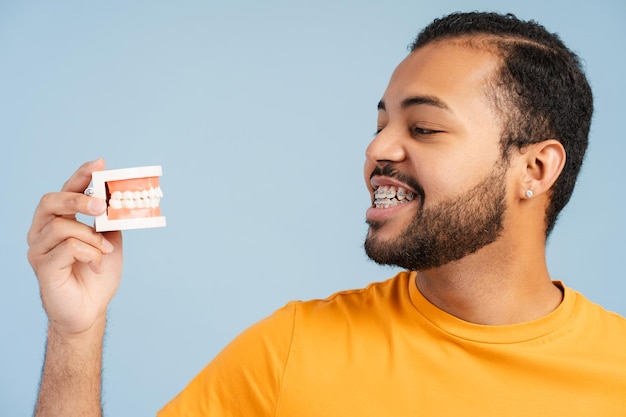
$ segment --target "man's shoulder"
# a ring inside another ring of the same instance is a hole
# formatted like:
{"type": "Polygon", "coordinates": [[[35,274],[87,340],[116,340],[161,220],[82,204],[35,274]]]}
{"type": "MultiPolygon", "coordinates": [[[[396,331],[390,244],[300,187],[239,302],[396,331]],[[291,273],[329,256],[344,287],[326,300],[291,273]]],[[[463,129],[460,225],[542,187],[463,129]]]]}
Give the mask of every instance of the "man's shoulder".
{"type": "Polygon", "coordinates": [[[576,322],[581,324],[589,332],[597,333],[604,340],[609,335],[612,337],[626,342],[626,318],[615,312],[608,310],[600,304],[592,301],[582,294],[573,290],[569,289],[575,293],[576,300],[573,314],[575,314],[576,322]]]}
{"type": "Polygon", "coordinates": [[[386,304],[386,302],[396,302],[400,299],[405,299],[409,297],[409,285],[411,278],[414,274],[408,271],[403,271],[388,279],[381,281],[373,282],[362,288],[349,289],[336,292],[325,298],[321,299],[312,299],[304,301],[296,301],[298,308],[307,310],[311,309],[315,310],[326,309],[357,307],[374,304],[386,304]]]}
{"type": "Polygon", "coordinates": [[[321,332],[332,332],[331,329],[336,329],[340,332],[344,331],[347,326],[352,329],[361,328],[387,328],[392,322],[397,325],[410,317],[413,309],[409,288],[409,284],[415,273],[407,272],[401,272],[385,281],[373,282],[362,288],[339,291],[325,298],[293,301],[273,314],[275,319],[277,315],[291,321],[292,328],[301,330],[306,329],[307,333],[316,333],[316,329],[321,332]]]}

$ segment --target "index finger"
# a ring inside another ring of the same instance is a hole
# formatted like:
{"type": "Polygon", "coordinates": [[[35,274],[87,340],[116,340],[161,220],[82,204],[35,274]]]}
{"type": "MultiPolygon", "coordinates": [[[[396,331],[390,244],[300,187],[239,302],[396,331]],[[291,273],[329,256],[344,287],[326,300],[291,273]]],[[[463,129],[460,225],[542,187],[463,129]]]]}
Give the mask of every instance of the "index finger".
{"type": "Polygon", "coordinates": [[[37,208],[29,231],[27,235],[29,243],[33,240],[34,236],[38,235],[40,230],[50,221],[56,217],[61,216],[69,218],[75,218],[76,213],[96,215],[101,214],[106,207],[106,203],[94,197],[88,197],[83,194],[84,189],[88,186],[91,179],[91,173],[104,167],[104,159],[99,159],[83,164],[66,182],[62,188],[63,192],[49,193],[43,196],[37,208]]]}
{"type": "Polygon", "coordinates": [[[106,203],[101,199],[94,197],[89,197],[81,193],[69,192],[58,192],[47,194],[43,196],[35,212],[31,226],[27,235],[27,239],[30,245],[46,224],[58,217],[63,217],[74,220],[77,213],[95,216],[101,214],[106,208],[106,203]]]}

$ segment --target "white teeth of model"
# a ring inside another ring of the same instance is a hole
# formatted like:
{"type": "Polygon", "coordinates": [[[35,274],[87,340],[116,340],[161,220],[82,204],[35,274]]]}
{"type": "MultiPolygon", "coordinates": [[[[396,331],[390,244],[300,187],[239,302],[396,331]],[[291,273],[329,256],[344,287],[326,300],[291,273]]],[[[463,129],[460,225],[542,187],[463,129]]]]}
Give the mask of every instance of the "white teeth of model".
{"type": "Polygon", "coordinates": [[[378,198],[384,198],[384,197],[386,194],[386,188],[388,187],[382,186],[375,191],[375,196],[378,198]]]}
{"type": "Polygon", "coordinates": [[[389,199],[390,199],[394,198],[396,194],[395,189],[395,187],[391,186],[387,189],[386,193],[386,197],[389,199]]]}
{"type": "Polygon", "coordinates": [[[120,209],[123,207],[121,199],[117,198],[115,198],[117,199],[111,198],[109,202],[109,206],[114,209],[120,209]]]}
{"type": "Polygon", "coordinates": [[[123,199],[122,202],[123,208],[128,209],[132,209],[136,208],[136,205],[134,200],[132,199],[123,199]]]}
{"type": "Polygon", "coordinates": [[[123,192],[117,191],[113,192],[109,201],[109,206],[114,209],[119,209],[124,208],[128,209],[155,208],[159,207],[160,200],[163,196],[163,193],[159,186],[156,188],[152,187],[150,189],[139,191],[127,191],[123,192]]]}

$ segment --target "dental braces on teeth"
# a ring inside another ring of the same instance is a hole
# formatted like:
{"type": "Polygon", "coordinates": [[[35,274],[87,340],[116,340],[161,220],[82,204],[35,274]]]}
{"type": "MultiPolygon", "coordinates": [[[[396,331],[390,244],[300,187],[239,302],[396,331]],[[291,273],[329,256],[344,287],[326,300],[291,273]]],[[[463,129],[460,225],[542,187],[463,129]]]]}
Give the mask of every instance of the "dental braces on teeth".
{"type": "Polygon", "coordinates": [[[414,193],[408,192],[403,187],[385,186],[381,186],[374,191],[374,206],[377,208],[386,208],[396,206],[413,200],[415,197],[414,193]]]}

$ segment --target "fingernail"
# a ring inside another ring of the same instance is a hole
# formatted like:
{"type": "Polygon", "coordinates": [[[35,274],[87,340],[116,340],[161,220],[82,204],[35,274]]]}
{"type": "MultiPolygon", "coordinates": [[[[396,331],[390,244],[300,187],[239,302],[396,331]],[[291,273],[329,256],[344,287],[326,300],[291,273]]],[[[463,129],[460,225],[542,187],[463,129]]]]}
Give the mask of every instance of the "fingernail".
{"type": "Polygon", "coordinates": [[[91,212],[97,214],[99,214],[103,212],[106,207],[106,205],[104,201],[98,198],[94,198],[92,197],[88,203],[88,207],[91,212]]]}
{"type": "Polygon", "coordinates": [[[113,252],[114,248],[113,244],[106,239],[104,238],[102,238],[102,240],[103,252],[108,253],[109,253],[113,252]]]}

